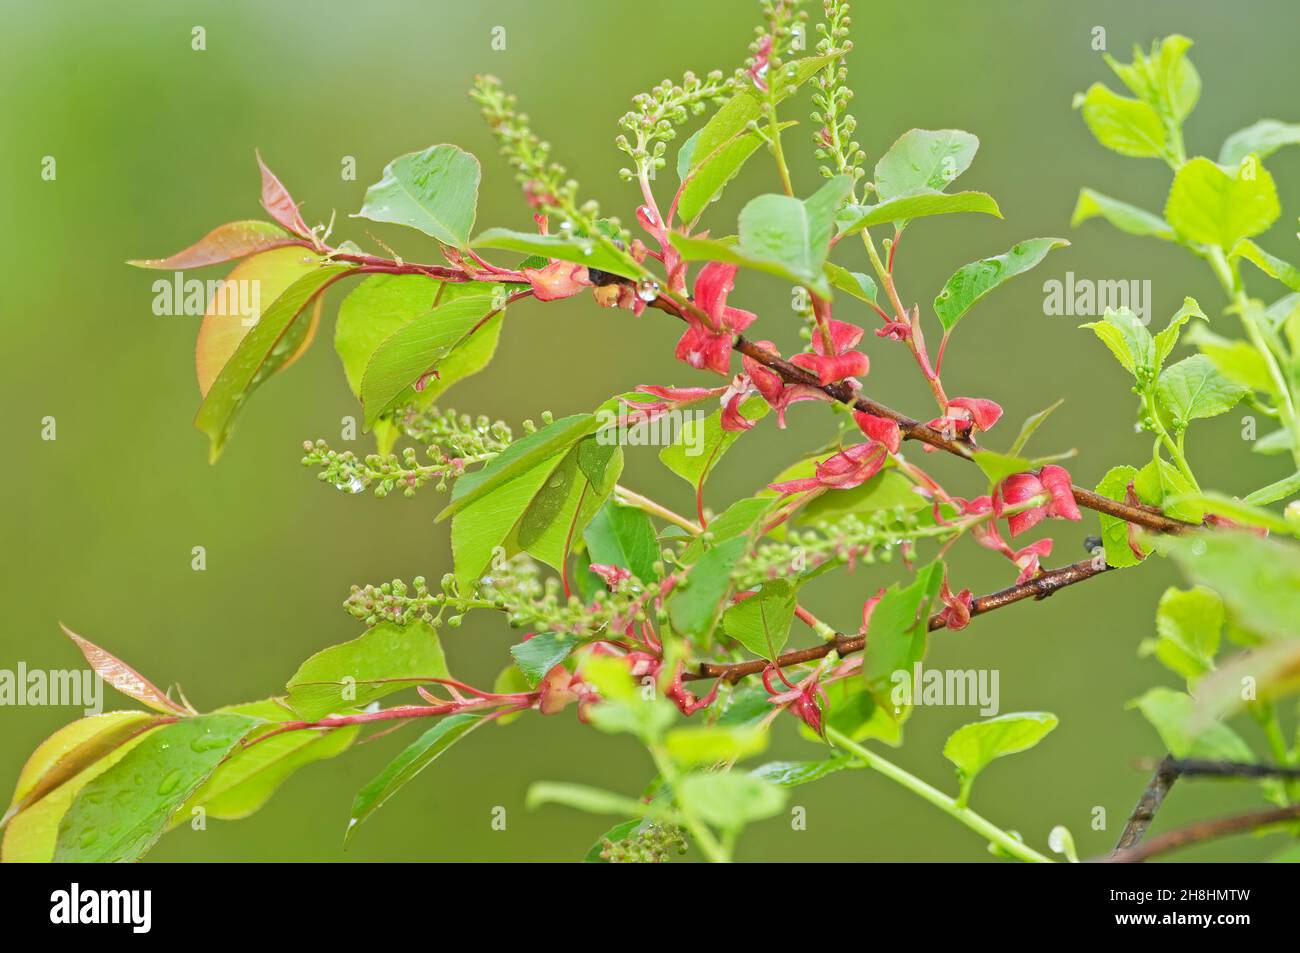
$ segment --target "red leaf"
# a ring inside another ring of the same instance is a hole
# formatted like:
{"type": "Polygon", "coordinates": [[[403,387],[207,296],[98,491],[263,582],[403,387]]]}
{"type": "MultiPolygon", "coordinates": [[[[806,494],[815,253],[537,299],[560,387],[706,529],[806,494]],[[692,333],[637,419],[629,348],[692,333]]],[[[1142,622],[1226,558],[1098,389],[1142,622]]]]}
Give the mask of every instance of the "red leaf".
{"type": "Polygon", "coordinates": [[[273,218],[291,232],[306,238],[312,238],[311,233],[303,220],[293,199],[278,178],[264,163],[259,152],[257,157],[262,179],[262,189],[261,204],[273,218]]]}
{"type": "Polygon", "coordinates": [[[192,713],[172,699],[123,661],[73,632],[65,626],[61,626],[64,632],[76,645],[92,668],[110,686],[155,710],[167,713],[187,716],[192,713]]]}
{"type": "Polygon", "coordinates": [[[166,258],[131,260],[127,263],[137,267],[170,270],[179,270],[202,267],[293,244],[300,244],[299,240],[273,224],[256,220],[242,220],[218,226],[193,245],[166,258]]]}

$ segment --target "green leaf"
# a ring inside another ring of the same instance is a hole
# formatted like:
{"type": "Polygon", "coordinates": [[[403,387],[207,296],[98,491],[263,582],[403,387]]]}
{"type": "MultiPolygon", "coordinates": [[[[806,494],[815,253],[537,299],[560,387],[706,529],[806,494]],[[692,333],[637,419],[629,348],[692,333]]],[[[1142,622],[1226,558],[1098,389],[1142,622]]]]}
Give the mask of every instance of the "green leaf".
{"type": "Polygon", "coordinates": [[[643,819],[638,818],[617,824],[604,833],[588,850],[583,860],[584,863],[607,863],[603,856],[606,841],[612,844],[623,842],[640,830],[645,822],[643,819]]]}
{"type": "Polygon", "coordinates": [[[1166,589],[1157,608],[1156,621],[1157,638],[1145,641],[1138,647],[1141,655],[1154,655],[1165,667],[1188,680],[1190,684],[1213,669],[1225,619],[1223,601],[1213,590],[1199,586],[1183,591],[1173,587],[1166,589]]]}
{"type": "Polygon", "coordinates": [[[934,308],[946,332],[950,332],[972,306],[1001,284],[1037,265],[1052,248],[1068,246],[1068,241],[1056,238],[1036,238],[1019,242],[1004,254],[970,263],[964,266],[951,276],[934,302],[934,308]]]}
{"type": "Polygon", "coordinates": [[[1243,238],[1232,249],[1231,256],[1235,258],[1243,258],[1251,262],[1267,274],[1294,291],[1300,291],[1300,269],[1265,251],[1252,241],[1243,238]]]}
{"type": "Polygon", "coordinates": [[[1174,237],[1173,229],[1158,215],[1130,204],[1109,197],[1090,189],[1081,189],[1071,220],[1071,226],[1076,227],[1083,222],[1095,217],[1102,217],[1113,226],[1129,234],[1140,236],[1150,236],[1172,241],[1174,237]]]}
{"type": "Polygon", "coordinates": [[[798,523],[811,525],[823,520],[833,522],[848,514],[871,514],[887,511],[909,513],[928,509],[930,505],[917,491],[914,484],[891,467],[883,470],[857,487],[824,494],[816,497],[797,513],[798,523]]]}
{"type": "Polygon", "coordinates": [[[1202,726],[1196,713],[1194,700],[1188,694],[1156,686],[1128,706],[1138,708],[1147,720],[1156,730],[1168,751],[1176,758],[1192,758],[1252,764],[1256,759],[1248,745],[1228,726],[1215,722],[1202,726]]]}
{"type": "Polygon", "coordinates": [[[407,323],[383,341],[368,360],[361,386],[361,399],[364,405],[366,427],[371,428],[381,415],[393,408],[406,393],[426,374],[439,371],[442,362],[457,349],[466,345],[483,327],[484,319],[500,305],[492,296],[471,296],[446,302],[407,323]]]}
{"type": "Polygon", "coordinates": [[[1006,454],[981,450],[974,452],[973,459],[984,473],[991,484],[995,484],[1012,475],[1034,469],[1048,463],[1070,458],[1076,453],[1072,450],[1043,457],[1028,458],[1017,455],[1006,454]]]}
{"type": "MultiPolygon", "coordinates": [[[[659,451],[659,459],[673,472],[695,488],[700,487],[717,464],[744,431],[726,431],[721,426],[722,409],[702,418],[691,416],[685,418],[673,443],[659,451]]],[[[748,419],[756,421],[765,417],[770,408],[762,397],[752,396],[742,402],[740,412],[748,419]]]]}
{"type": "Polygon", "coordinates": [[[1245,388],[1229,379],[1219,372],[1213,361],[1199,353],[1178,362],[1162,372],[1157,385],[1157,394],[1162,406],[1173,418],[1176,426],[1185,426],[1190,420],[1208,418],[1222,414],[1233,408],[1247,392],[1245,388]]]}
{"type": "MultiPolygon", "coordinates": [[[[1272,393],[1273,384],[1266,360],[1260,352],[1245,340],[1224,338],[1200,326],[1194,326],[1188,334],[1186,341],[1197,346],[1225,377],[1249,389],[1272,393]]],[[[1256,452],[1263,452],[1258,443],[1255,448],[1256,452]]]]}
{"type": "Polygon", "coordinates": [[[1081,96],[1076,99],[1076,105],[1081,106],[1083,119],[1100,144],[1123,155],[1138,157],[1161,157],[1166,152],[1166,131],[1159,115],[1150,105],[1139,100],[1120,96],[1101,83],[1095,83],[1081,96]]]}
{"type": "Polygon", "coordinates": [[[1154,41],[1149,56],[1135,45],[1133,64],[1121,64],[1108,54],[1104,54],[1105,61],[1132,92],[1175,126],[1189,114],[1199,97],[1202,83],[1197,72],[1185,55],[1192,42],[1181,35],[1174,34],[1154,41]]]}
{"type": "Polygon", "coordinates": [[[115,862],[135,860],[156,843],[173,814],[247,734],[263,722],[258,718],[226,713],[184,718],[148,733],[122,759],[82,788],[61,820],[53,859],[57,862],[115,862]]]}
{"type": "Polygon", "coordinates": [[[1189,578],[1218,592],[1237,623],[1267,638],[1285,639],[1300,636],[1300,547],[1261,537],[1249,532],[1217,531],[1213,533],[1201,533],[1161,540],[1163,545],[1189,578]]]}
{"type": "Polygon", "coordinates": [[[1287,498],[1300,490],[1300,471],[1288,477],[1250,493],[1244,498],[1244,502],[1254,505],[1265,505],[1287,498]]]}
{"type": "Polygon", "coordinates": [[[748,549],[750,541],[745,535],[717,543],[703,554],[688,571],[685,588],[675,589],[668,601],[669,618],[674,629],[685,636],[703,640],[712,633],[724,602],[731,591],[731,572],[748,549]]]}
{"type": "Polygon", "coordinates": [[[1125,369],[1136,376],[1140,369],[1155,371],[1156,344],[1146,326],[1127,308],[1117,310],[1107,309],[1102,321],[1086,323],[1079,327],[1091,329],[1112,353],[1125,369]]]}
{"type": "MultiPolygon", "coordinates": [[[[728,138],[718,143],[711,136],[703,141],[708,153],[698,149],[705,129],[702,129],[682,146],[684,154],[690,146],[687,168],[679,170],[682,183],[677,209],[680,221],[691,224],[699,217],[708,205],[719,198],[726,185],[734,178],[744,164],[765,141],[764,136],[747,125],[741,127],[728,138]]],[[[778,124],[778,131],[796,124],[792,122],[778,124]]]]}
{"type": "Polygon", "coordinates": [[[1240,500],[1214,491],[1203,491],[1184,498],[1177,498],[1178,504],[1190,504],[1204,511],[1225,517],[1243,525],[1261,527],[1283,535],[1296,535],[1300,530],[1300,526],[1291,523],[1272,511],[1262,508],[1244,500],[1240,500]]]}
{"type": "Polygon", "coordinates": [[[234,424],[235,419],[253,390],[288,357],[284,345],[296,320],[310,300],[334,280],[351,270],[351,266],[334,265],[321,267],[296,280],[264,311],[256,325],[244,336],[235,352],[225,364],[209,390],[196,418],[195,426],[210,437],[210,460],[215,461],[220,454],[234,424]]]}
{"type": "Polygon", "coordinates": [[[448,246],[465,249],[475,219],[480,170],[479,162],[474,156],[454,145],[442,144],[398,157],[384,168],[382,179],[368,189],[358,217],[412,227],[448,246]]]}
{"type": "Polygon", "coordinates": [[[724,612],[722,623],[726,634],[739,641],[756,656],[772,659],[782,651],[788,640],[797,601],[797,588],[787,579],[780,578],[766,581],[756,593],[733,605],[724,612]]]}
{"type": "Polygon", "coordinates": [[[1281,211],[1272,175],[1258,163],[1245,164],[1229,173],[1207,158],[1197,157],[1184,164],[1175,176],[1165,208],[1165,218],[1180,236],[1187,240],[1220,247],[1225,251],[1232,250],[1240,240],[1262,233],[1278,218],[1281,211]]]}
{"type": "Polygon", "coordinates": [[[912,129],[902,135],[877,162],[874,175],[876,192],[883,202],[925,190],[942,190],[971,165],[979,145],[978,137],[960,130],[933,130],[912,129]]]}
{"type": "Polygon", "coordinates": [[[578,637],[571,633],[539,633],[521,643],[511,646],[510,652],[524,676],[530,689],[535,688],[542,678],[556,666],[564,661],[578,644],[578,637]]]}
{"type": "Polygon", "coordinates": [[[924,657],[928,632],[928,618],[944,576],[944,563],[938,559],[918,569],[912,581],[905,587],[896,582],[884,594],[872,612],[864,653],[863,670],[865,683],[878,706],[897,720],[902,712],[892,695],[897,673],[905,673],[910,688],[913,664],[924,657]]]}
{"type": "Polygon", "coordinates": [[[673,760],[679,765],[685,767],[705,766],[735,762],[762,752],[768,745],[768,731],[754,728],[710,725],[690,725],[669,730],[664,737],[664,746],[673,760]]]}
{"type": "Polygon", "coordinates": [[[1193,523],[1200,523],[1205,511],[1192,501],[1196,498],[1195,488],[1177,467],[1161,458],[1158,468],[1154,460],[1144,466],[1134,479],[1134,487],[1140,501],[1145,504],[1162,508],[1171,517],[1193,523]]]}
{"type": "Polygon", "coordinates": [[[514,442],[504,451],[482,468],[465,474],[456,480],[452,493],[452,502],[439,513],[435,521],[439,522],[495,491],[549,458],[557,458],[596,428],[596,414],[579,414],[561,418],[514,442]]]}
{"type": "Polygon", "coordinates": [[[874,303],[877,297],[877,287],[875,281],[865,273],[851,272],[840,266],[828,261],[824,266],[826,276],[832,286],[836,289],[841,290],[865,302],[874,303]]]}
{"type": "Polygon", "coordinates": [[[529,787],[525,802],[528,810],[534,810],[543,805],[556,804],[595,814],[643,817],[657,817],[673,821],[677,817],[664,807],[644,802],[585,785],[551,782],[536,782],[529,787]]]}
{"type": "Polygon", "coordinates": [[[1064,403],[1064,397],[1046,408],[1026,418],[1021,427],[1016,438],[1008,452],[1012,456],[1018,455],[1023,449],[1028,441],[1045,420],[1064,403]]]}
{"type": "Polygon", "coordinates": [[[1300,144],[1300,124],[1287,123],[1265,118],[1228,136],[1221,149],[1218,161],[1220,165],[1227,167],[1236,166],[1247,156],[1253,154],[1262,160],[1285,146],[1300,144]]]}
{"type": "MultiPolygon", "coordinates": [[[[335,757],[350,746],[360,731],[360,726],[347,726],[326,731],[297,731],[281,733],[237,748],[191,796],[173,818],[172,827],[187,822],[195,808],[202,807],[209,817],[227,820],[244,818],[258,810],[293,772],[310,763],[335,757]]],[[[295,715],[273,698],[224,708],[220,712],[256,717],[273,724],[297,719],[295,715]]]]}
{"type": "Polygon", "coordinates": [[[983,192],[969,191],[952,194],[927,189],[922,191],[882,201],[874,206],[850,205],[842,210],[839,219],[849,223],[840,230],[842,235],[853,234],[867,227],[890,222],[906,222],[919,218],[938,215],[969,212],[989,214],[1002,219],[1000,208],[992,197],[983,192]]]}
{"type": "Polygon", "coordinates": [[[1154,336],[1154,370],[1158,372],[1177,342],[1181,329],[1191,318],[1196,317],[1208,323],[1208,319],[1194,298],[1186,297],[1183,305],[1174,315],[1164,330],[1154,336]]]}
{"type": "Polygon", "coordinates": [[[82,718],[60,728],[36,748],[21,769],[10,805],[0,822],[1,827],[18,813],[31,807],[48,794],[90,766],[111,754],[125,744],[161,722],[159,716],[137,711],[119,711],[82,718]]]}
{"type": "Polygon", "coordinates": [[[711,825],[729,832],[739,831],[747,824],[774,816],[783,810],[788,797],[781,787],[751,775],[726,772],[725,773],[689,774],[681,780],[676,793],[678,802],[711,825]]]}
{"type": "Polygon", "coordinates": [[[581,539],[585,528],[612,493],[623,466],[623,449],[612,443],[602,443],[599,437],[589,437],[582,440],[560,460],[520,517],[517,532],[517,547],[558,570],[563,570],[574,541],[581,539]]]}
{"type": "Polygon", "coordinates": [[[403,625],[387,622],[376,625],[354,640],[327,648],[307,658],[287,684],[287,702],[304,721],[315,721],[327,715],[361,708],[389,694],[449,675],[437,633],[428,623],[418,621],[403,625]]]}
{"type": "MultiPolygon", "coordinates": [[[[1128,523],[1118,518],[1099,513],[1106,564],[1115,568],[1123,568],[1136,565],[1141,561],[1128,544],[1128,523]]],[[[1108,471],[1094,489],[1098,494],[1118,502],[1125,502],[1127,485],[1136,479],[1138,472],[1133,466],[1117,466],[1108,471]]]]}
{"type": "Polygon", "coordinates": [[[750,771],[750,776],[784,787],[793,787],[812,782],[844,769],[860,767],[860,763],[850,757],[838,753],[822,760],[802,761],[779,761],[769,762],[750,771]]]}
{"type": "Polygon", "coordinates": [[[1043,712],[1023,712],[1006,714],[962,726],[949,736],[943,748],[943,755],[955,765],[961,785],[958,805],[966,805],[974,778],[994,759],[1027,750],[1035,746],[1058,725],[1058,719],[1054,714],[1043,712]]]}
{"type": "Polygon", "coordinates": [[[357,794],[352,805],[351,816],[345,837],[350,837],[355,828],[377,810],[395,793],[454,744],[486,721],[482,714],[462,713],[444,717],[406,748],[357,794]]]}
{"type": "Polygon", "coordinates": [[[626,277],[635,277],[642,270],[634,259],[610,244],[591,237],[558,233],[545,235],[498,228],[485,230],[471,242],[474,248],[497,248],[573,262],[626,277]]]}
{"type": "Polygon", "coordinates": [[[432,310],[443,284],[424,275],[390,275],[376,274],[363,279],[340,303],[335,333],[335,348],[343,364],[349,386],[355,396],[361,398],[365,369],[375,351],[386,339],[416,318],[432,310]]]}
{"type": "Polygon", "coordinates": [[[654,527],[648,515],[640,510],[610,501],[602,507],[585,529],[584,538],[591,563],[617,566],[627,569],[644,583],[654,582],[658,577],[654,567],[661,555],[654,527]]]}
{"type": "Polygon", "coordinates": [[[831,291],[823,269],[834,228],[835,213],[852,188],[852,177],[840,175],[829,180],[807,200],[801,200],[779,194],[763,195],[751,200],[742,210],[739,221],[739,240],[735,244],[713,239],[687,238],[678,234],[669,237],[686,260],[721,261],[771,273],[794,284],[807,286],[819,295],[829,298],[831,291]]]}

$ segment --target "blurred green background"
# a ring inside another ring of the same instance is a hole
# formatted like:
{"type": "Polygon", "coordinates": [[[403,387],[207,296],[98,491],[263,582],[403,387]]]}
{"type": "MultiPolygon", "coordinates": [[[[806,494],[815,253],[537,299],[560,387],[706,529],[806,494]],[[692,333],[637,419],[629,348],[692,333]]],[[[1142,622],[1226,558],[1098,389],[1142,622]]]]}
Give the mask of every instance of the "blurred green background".
{"type": "MultiPolygon", "coordinates": [[[[152,315],[152,274],[125,267],[124,259],[172,253],[222,221],[259,216],[256,146],[316,223],[339,211],[335,240],[379,238],[419,261],[432,254],[416,234],[347,218],[390,157],[438,142],[458,142],[484,161],[478,225],[530,226],[529,213],[464,91],[479,71],[500,75],[589,195],[630,223],[636,190],[616,179],[615,123],[635,93],[684,70],[732,69],[744,57],[758,9],[754,1],[371,3],[139,2],[126,6],[88,2],[5,3],[0,56],[0,186],[3,320],[4,572],[0,667],[71,668],[80,660],[56,627],[61,619],[205,708],[274,694],[306,655],[361,631],[339,607],[350,585],[449,570],[447,528],[431,523],[440,499],[349,497],[325,487],[297,463],[303,438],[338,438],[341,417],[357,412],[330,344],[337,289],[312,352],[255,394],[217,467],[191,421],[199,403],[192,362],[197,319],[152,315]],[[190,570],[193,546],[207,547],[207,571],[190,570]],[[58,441],[39,439],[44,416],[57,418],[58,441]],[[341,180],[342,157],[356,157],[357,181],[341,180]],[[206,52],[190,50],[193,26],[206,28],[206,52]],[[45,155],[57,158],[57,181],[39,177],[45,155]],[[489,45],[494,26],[506,27],[506,51],[489,45]]],[[[1041,451],[1078,447],[1075,480],[1090,485],[1112,464],[1141,462],[1150,444],[1132,433],[1132,399],[1121,371],[1075,318],[1044,317],[1042,281],[1057,276],[1151,279],[1159,324],[1190,294],[1216,316],[1223,301],[1207,270],[1176,248],[1091,224],[1074,233],[1067,222],[1081,184],[1159,210],[1169,178],[1161,162],[1120,158],[1095,145],[1069,101],[1096,79],[1118,85],[1090,45],[1092,27],[1104,26],[1112,53],[1172,31],[1189,35],[1206,90],[1188,125],[1188,151],[1216,154],[1223,136],[1261,117],[1297,119],[1291,68],[1300,10],[1293,2],[954,2],[858,3],[850,77],[868,166],[905,129],[959,127],[979,134],[983,148],[961,185],[994,193],[1007,220],[956,216],[915,224],[898,253],[903,295],[926,305],[954,268],[1032,235],[1067,235],[1075,244],[977,307],[957,333],[944,371],[950,393],[994,397],[1007,409],[1003,447],[1022,418],[1063,396],[1067,402],[1035,438],[1041,451]]],[[[408,787],[341,849],[351,797],[414,734],[411,728],[300,772],[252,819],[169,834],[150,857],[174,860],[574,860],[608,824],[558,807],[527,813],[522,798],[530,780],[574,780],[634,793],[651,774],[646,757],[628,741],[582,728],[570,712],[479,733],[408,787]],[[507,808],[507,831],[491,830],[493,807],[507,808]]],[[[1124,702],[1172,676],[1135,653],[1174,570],[1156,561],[1034,605],[1020,605],[932,642],[930,665],[1001,669],[1002,711],[1048,709],[1062,724],[1036,751],[997,763],[980,780],[973,806],[1041,846],[1052,824],[1068,824],[1085,856],[1109,848],[1148,776],[1133,762],[1162,754],[1156,735],[1124,702]],[[1090,829],[1095,806],[1107,811],[1107,830],[1090,829]]],[[[508,420],[581,411],[638,383],[702,384],[702,376],[672,360],[676,323],[601,309],[588,299],[512,309],[491,371],[454,388],[451,406],[508,420]]],[[[741,842],[743,860],[987,860],[979,839],[881,777],[849,771],[792,793],[809,817],[802,833],[778,819],[753,828],[741,842]]],[[[752,490],[827,433],[824,410],[804,404],[786,432],[767,424],[737,445],[710,482],[714,508],[752,490]]],[[[1278,458],[1257,457],[1240,437],[1242,411],[1196,427],[1189,451],[1205,485],[1239,493],[1284,475],[1278,458]]],[[[918,709],[897,761],[948,790],[956,789],[941,742],[973,709],[918,709]]],[[[443,637],[454,671],[469,682],[490,682],[518,635],[487,616],[443,637]]],[[[0,783],[10,785],[31,748],[75,714],[71,709],[0,709],[0,783]]],[[[922,415],[930,401],[903,349],[869,336],[871,394],[922,415]]],[[[898,572],[882,565],[823,580],[809,600],[822,617],[851,629],[863,598],[898,572]]],[[[1258,803],[1250,788],[1202,781],[1177,788],[1157,826],[1258,803]]],[[[758,328],[787,349],[797,343],[786,288],[745,274],[732,302],[764,314],[758,328]]],[[[624,483],[689,509],[687,488],[646,451],[630,457],[624,483]]],[[[746,196],[779,187],[770,163],[757,157],[709,215],[725,233],[746,196]]],[[[1010,583],[1008,564],[970,545],[956,556],[955,581],[981,593],[1010,583]]],[[[1284,220],[1264,244],[1284,241],[1299,207],[1300,150],[1268,161],[1283,190],[1284,220]]],[[[817,185],[803,100],[786,140],[804,193],[817,185]]],[[[1079,558],[1094,518],[1053,526],[1057,564],[1079,558]]],[[[1276,845],[1243,838],[1183,854],[1204,859],[1265,857],[1276,845]]],[[[955,492],[979,493],[980,480],[956,461],[926,459],[955,492]]],[[[815,755],[782,724],[771,753],[815,755]]]]}

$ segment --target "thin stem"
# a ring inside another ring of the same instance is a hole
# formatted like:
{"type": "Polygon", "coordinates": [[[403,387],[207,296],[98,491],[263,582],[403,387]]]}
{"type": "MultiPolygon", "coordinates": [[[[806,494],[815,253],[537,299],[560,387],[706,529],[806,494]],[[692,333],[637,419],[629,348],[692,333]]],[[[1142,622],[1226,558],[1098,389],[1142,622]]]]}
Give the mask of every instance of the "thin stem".
{"type": "Polygon", "coordinates": [[[617,497],[620,501],[652,516],[656,516],[683,529],[692,535],[699,535],[702,531],[700,526],[670,509],[645,496],[634,491],[621,484],[617,484],[615,490],[617,497]]]}
{"type": "Polygon", "coordinates": [[[1039,853],[969,808],[959,806],[955,800],[898,766],[852,740],[833,727],[828,727],[825,732],[828,740],[852,754],[869,767],[896,782],[924,799],[1019,860],[1036,863],[1052,863],[1050,859],[1039,853]]]}
{"type": "Polygon", "coordinates": [[[1230,835],[1251,832],[1262,828],[1289,822],[1300,818],[1300,803],[1286,807],[1201,821],[1166,832],[1132,848],[1118,851],[1102,860],[1113,863],[1139,863],[1158,855],[1184,847],[1230,835]]]}
{"type": "MultiPolygon", "coordinates": [[[[679,802],[678,807],[681,818],[703,854],[711,863],[729,863],[731,859],[730,851],[719,842],[708,828],[696,815],[694,811],[679,802]]],[[[659,773],[672,790],[676,789],[680,775],[671,759],[659,744],[652,744],[647,747],[659,773]]]]}

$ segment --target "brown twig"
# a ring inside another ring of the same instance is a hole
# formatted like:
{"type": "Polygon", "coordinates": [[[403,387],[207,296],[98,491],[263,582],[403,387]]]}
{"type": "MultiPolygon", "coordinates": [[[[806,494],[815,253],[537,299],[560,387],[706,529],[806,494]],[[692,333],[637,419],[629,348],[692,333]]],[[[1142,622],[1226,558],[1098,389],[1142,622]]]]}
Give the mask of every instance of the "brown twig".
{"type": "Polygon", "coordinates": [[[1231,778],[1300,778],[1300,766],[1291,766],[1271,764],[1230,762],[1195,759],[1176,759],[1172,762],[1180,775],[1186,777],[1231,778]]]}
{"type": "MultiPolygon", "coordinates": [[[[971,611],[972,617],[1027,599],[1043,599],[1060,589],[1100,574],[1112,568],[1104,565],[1099,568],[1094,560],[1085,560],[1058,569],[1045,572],[1034,579],[972,600],[971,611]]],[[[853,636],[837,633],[835,638],[813,647],[783,653],[774,661],[782,668],[817,660],[835,652],[842,656],[863,650],[866,643],[865,636],[853,636]]],[[[743,678],[761,672],[772,663],[764,658],[737,663],[702,663],[696,671],[683,674],[684,680],[723,679],[733,684],[743,678]]],[[[943,618],[937,614],[928,619],[928,629],[932,631],[946,627],[943,618]]]]}
{"type": "Polygon", "coordinates": [[[1175,760],[1171,755],[1166,755],[1156,769],[1127,822],[1111,855],[1115,856],[1132,849],[1142,839],[1171,788],[1179,776],[1175,760]]]}
{"type": "Polygon", "coordinates": [[[1111,863],[1139,863],[1158,855],[1187,846],[1230,835],[1249,832],[1265,827],[1300,819],[1300,803],[1286,807],[1201,821],[1161,834],[1139,845],[1115,852],[1100,861],[1111,863]]]}

